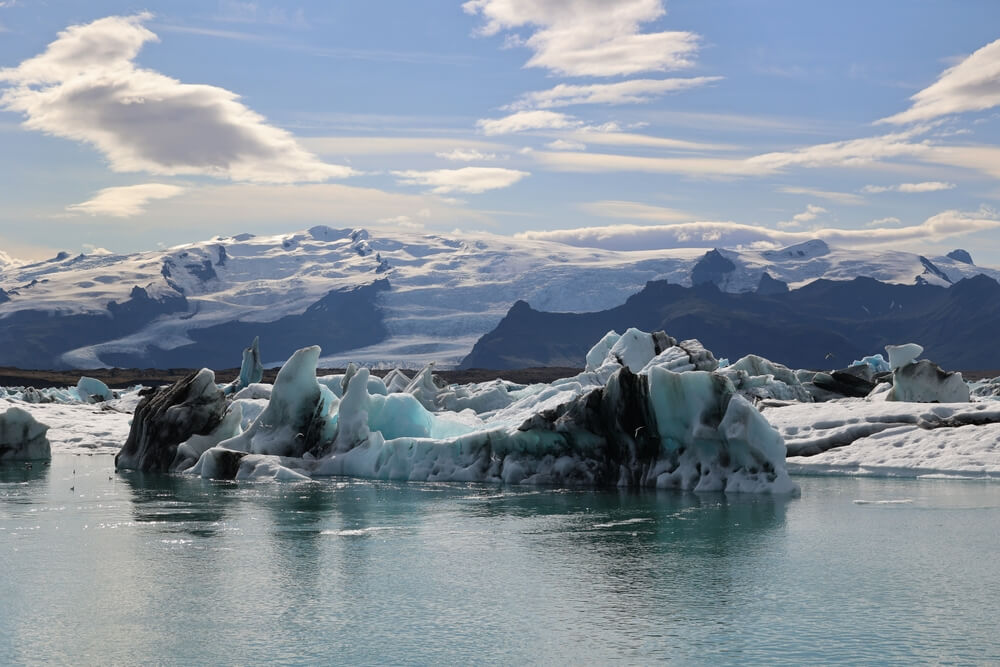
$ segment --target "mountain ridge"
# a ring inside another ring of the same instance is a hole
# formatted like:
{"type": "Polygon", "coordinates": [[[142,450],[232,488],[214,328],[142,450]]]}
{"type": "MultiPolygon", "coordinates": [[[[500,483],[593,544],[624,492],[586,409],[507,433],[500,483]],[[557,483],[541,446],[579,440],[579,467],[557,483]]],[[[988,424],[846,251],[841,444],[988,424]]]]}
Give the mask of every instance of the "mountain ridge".
{"type": "Polygon", "coordinates": [[[974,266],[960,258],[928,257],[896,251],[878,252],[834,248],[818,240],[770,250],[691,249],[612,251],[481,233],[437,234],[396,231],[389,233],[318,225],[307,230],[270,236],[243,234],[157,250],[125,254],[60,255],[40,262],[0,266],[0,365],[60,368],[91,368],[112,365],[214,365],[223,347],[240,348],[260,329],[267,363],[284,361],[293,345],[323,342],[325,366],[345,366],[350,360],[377,366],[417,367],[434,360],[443,368],[459,364],[480,337],[492,330],[519,298],[547,312],[588,312],[614,308],[654,279],[689,286],[696,277],[731,293],[801,287],[817,278],[843,280],[865,275],[892,283],[945,285],[982,272],[1000,278],[1000,271],[974,266]],[[316,334],[311,340],[295,334],[296,327],[316,334]],[[349,323],[363,333],[352,337],[344,328],[349,323]],[[712,267],[705,268],[706,257],[714,258],[712,267]]]}

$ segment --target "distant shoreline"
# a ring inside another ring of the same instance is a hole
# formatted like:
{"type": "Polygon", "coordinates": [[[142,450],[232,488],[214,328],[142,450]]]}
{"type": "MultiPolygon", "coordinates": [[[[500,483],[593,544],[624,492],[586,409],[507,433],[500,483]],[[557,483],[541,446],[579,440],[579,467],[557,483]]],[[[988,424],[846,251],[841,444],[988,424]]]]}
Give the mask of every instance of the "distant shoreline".
{"type": "MultiPolygon", "coordinates": [[[[0,366],[0,386],[32,386],[37,388],[75,386],[81,376],[89,376],[100,380],[112,388],[124,388],[140,384],[153,386],[173,383],[191,373],[194,369],[177,368],[165,369],[108,368],[72,370],[34,370],[0,366]]],[[[450,383],[466,383],[490,381],[499,378],[518,383],[549,383],[556,379],[573,376],[583,370],[579,368],[553,367],[506,370],[472,369],[464,370],[437,370],[433,372],[450,383]]],[[[239,367],[215,370],[217,382],[230,382],[239,375],[239,367]]],[[[278,368],[264,370],[263,382],[273,384],[278,368]]],[[[316,369],[319,376],[343,373],[344,369],[322,369],[316,369]]],[[[391,369],[373,369],[371,373],[381,377],[391,369]]],[[[419,370],[406,370],[407,375],[414,376],[419,370]]]]}

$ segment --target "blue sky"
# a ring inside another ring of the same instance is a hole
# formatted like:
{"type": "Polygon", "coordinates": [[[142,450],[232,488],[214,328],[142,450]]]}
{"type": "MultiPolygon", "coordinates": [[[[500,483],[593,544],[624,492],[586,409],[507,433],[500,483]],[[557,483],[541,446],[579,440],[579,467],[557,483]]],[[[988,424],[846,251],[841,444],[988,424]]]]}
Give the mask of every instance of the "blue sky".
{"type": "Polygon", "coordinates": [[[979,263],[1000,265],[1000,114],[1000,2],[846,2],[667,0],[499,0],[337,3],[197,2],[49,2],[0,0],[0,248],[19,258],[45,257],[60,249],[131,251],[243,232],[281,233],[318,224],[391,230],[481,230],[616,248],[782,245],[817,236],[837,245],[915,250],[929,255],[964,246],[979,263]]]}

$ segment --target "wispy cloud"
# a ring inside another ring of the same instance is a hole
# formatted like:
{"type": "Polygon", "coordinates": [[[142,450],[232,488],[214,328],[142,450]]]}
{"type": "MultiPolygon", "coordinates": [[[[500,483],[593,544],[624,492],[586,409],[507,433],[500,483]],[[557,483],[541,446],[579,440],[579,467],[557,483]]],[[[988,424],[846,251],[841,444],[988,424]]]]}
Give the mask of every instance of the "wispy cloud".
{"type": "Polygon", "coordinates": [[[439,136],[418,137],[406,136],[329,136],[304,138],[299,142],[308,149],[322,155],[339,156],[392,155],[452,153],[456,152],[489,154],[512,149],[504,144],[457,137],[439,136]]]}
{"type": "Polygon", "coordinates": [[[637,79],[608,84],[596,84],[582,85],[560,84],[547,90],[525,93],[516,101],[504,108],[511,110],[544,109],[589,104],[609,104],[613,105],[646,103],[667,93],[699,87],[723,79],[717,75],[709,77],[675,78],[657,80],[651,79],[637,79]]]}
{"type": "MultiPolygon", "coordinates": [[[[449,229],[459,224],[485,226],[493,223],[489,215],[434,194],[394,192],[368,187],[351,186],[339,183],[287,184],[221,183],[190,188],[176,197],[151,203],[142,218],[144,225],[164,229],[188,229],[203,233],[207,221],[212,221],[212,233],[230,234],[259,231],[272,234],[279,230],[296,230],[315,224],[331,224],[331,220],[342,226],[371,226],[382,220],[399,219],[400,215],[439,229],[449,229]]],[[[190,239],[190,230],[178,239],[190,239]]]]}
{"type": "Polygon", "coordinates": [[[941,191],[954,189],[957,186],[953,183],[937,181],[927,181],[929,182],[907,183],[886,186],[868,185],[862,188],[862,192],[869,193],[899,192],[902,193],[921,193],[941,191]]]}
{"type": "Polygon", "coordinates": [[[485,161],[496,160],[496,153],[485,153],[474,149],[464,148],[457,148],[450,151],[444,152],[436,152],[435,155],[440,158],[452,161],[468,162],[477,161],[485,161]]]}
{"type": "Polygon", "coordinates": [[[582,151],[586,149],[586,144],[576,141],[561,139],[556,139],[544,145],[551,150],[559,150],[582,151]]]}
{"type": "Polygon", "coordinates": [[[899,218],[892,216],[872,220],[865,226],[872,227],[882,227],[892,225],[898,225],[901,221],[899,218]]]}
{"type": "Polygon", "coordinates": [[[127,186],[111,187],[100,190],[94,197],[84,202],[65,207],[67,211],[87,214],[93,216],[106,216],[122,218],[130,217],[143,213],[149,201],[166,199],[177,196],[186,189],[175,185],[155,183],[127,186]]]}
{"type": "Polygon", "coordinates": [[[929,158],[932,147],[926,143],[912,141],[917,130],[907,132],[808,146],[796,150],[772,152],[748,157],[706,157],[698,155],[670,157],[662,157],[574,152],[554,152],[538,151],[531,153],[537,161],[557,171],[598,173],[603,172],[628,172],[670,173],[691,176],[739,177],[760,176],[784,172],[791,168],[864,167],[894,158],[904,157],[929,158]]]}
{"type": "Polygon", "coordinates": [[[222,0],[219,4],[215,20],[223,22],[254,24],[262,24],[276,26],[308,27],[303,8],[290,9],[279,6],[262,6],[257,2],[253,2],[234,0],[222,0]]]}
{"type": "Polygon", "coordinates": [[[865,199],[857,194],[843,192],[829,191],[812,188],[788,186],[778,188],[778,192],[789,194],[802,195],[829,200],[842,204],[855,205],[860,205],[865,203],[865,199]]]}
{"type": "Polygon", "coordinates": [[[913,105],[905,111],[882,119],[877,122],[899,124],[929,121],[943,116],[971,111],[982,111],[1000,105],[1000,39],[984,46],[957,64],[945,70],[935,83],[912,96],[913,105]]]}
{"type": "Polygon", "coordinates": [[[465,167],[458,169],[444,169],[424,171],[413,170],[393,171],[392,174],[398,178],[401,184],[431,187],[431,192],[438,194],[459,193],[475,194],[508,187],[529,176],[529,172],[495,167],[465,167]]]}
{"type": "Polygon", "coordinates": [[[645,250],[684,247],[735,247],[768,244],[774,246],[791,244],[816,238],[822,239],[834,245],[849,247],[882,246],[897,246],[901,243],[935,241],[1000,228],[1000,221],[993,212],[986,210],[971,212],[948,210],[931,217],[916,225],[888,227],[868,227],[856,229],[826,228],[801,231],[778,230],[765,227],[734,222],[681,222],[673,224],[647,225],[623,224],[562,230],[523,232],[518,237],[554,241],[578,246],[622,250],[645,250]]]}
{"type": "Polygon", "coordinates": [[[525,40],[514,34],[508,34],[508,45],[525,46],[535,54],[527,61],[526,67],[541,67],[563,75],[576,76],[612,76],[676,69],[690,66],[700,38],[692,32],[672,31],[641,33],[641,26],[663,16],[665,11],[660,0],[619,0],[615,2],[591,0],[470,0],[462,5],[467,13],[481,16],[486,20],[480,31],[483,35],[494,35],[503,31],[528,27],[532,32],[525,40]]]}
{"type": "Polygon", "coordinates": [[[468,65],[475,61],[476,57],[465,54],[452,54],[436,52],[336,47],[325,47],[267,32],[213,28],[172,23],[158,23],[154,27],[160,31],[204,36],[214,38],[256,43],[287,51],[297,52],[322,58],[395,63],[456,65],[468,65]]]}
{"type": "Polygon", "coordinates": [[[349,167],[326,164],[302,148],[288,132],[268,124],[264,118],[239,102],[236,94],[215,86],[186,84],[151,70],[137,68],[133,61],[144,44],[159,38],[142,25],[152,16],[145,13],[127,17],[111,17],[65,29],[43,54],[24,61],[15,68],[0,70],[0,81],[9,84],[0,97],[0,108],[25,114],[24,127],[92,145],[104,154],[114,172],[140,171],[163,175],[200,174],[242,181],[273,182],[320,181],[352,175],[349,167]]]}
{"type": "Polygon", "coordinates": [[[781,229],[788,229],[800,227],[804,223],[812,221],[819,217],[819,216],[828,212],[825,208],[813,204],[809,204],[804,211],[793,216],[790,220],[777,222],[776,226],[781,229]]]}
{"type": "Polygon", "coordinates": [[[656,222],[685,222],[697,219],[693,215],[676,209],[637,202],[617,200],[602,200],[600,201],[583,203],[578,206],[580,210],[593,215],[610,218],[617,218],[638,219],[656,222]]]}
{"type": "Polygon", "coordinates": [[[501,118],[493,119],[482,119],[477,122],[477,126],[485,135],[499,135],[510,134],[532,130],[561,129],[582,127],[583,123],[569,115],[563,113],[544,110],[532,110],[530,111],[520,111],[501,118]]]}

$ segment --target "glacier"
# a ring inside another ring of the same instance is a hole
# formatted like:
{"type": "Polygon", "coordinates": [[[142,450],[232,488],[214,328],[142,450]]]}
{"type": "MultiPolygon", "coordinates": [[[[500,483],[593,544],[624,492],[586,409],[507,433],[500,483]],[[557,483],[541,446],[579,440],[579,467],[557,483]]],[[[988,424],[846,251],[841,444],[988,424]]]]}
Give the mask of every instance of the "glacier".
{"type": "MultiPolygon", "coordinates": [[[[819,278],[846,280],[865,275],[885,282],[945,285],[982,273],[1000,279],[1000,272],[951,257],[925,257],[903,252],[870,252],[832,247],[819,240],[775,250],[739,250],[700,248],[644,251],[611,251],[481,233],[446,235],[319,227],[275,236],[235,235],[154,251],[113,255],[60,255],[47,261],[0,266],[0,287],[11,298],[0,304],[0,327],[26,321],[39,324],[56,315],[76,324],[75,344],[55,335],[45,339],[58,348],[57,366],[93,368],[154,358],[159,350],[165,360],[200,345],[229,346],[228,327],[240,335],[284,321],[292,328],[296,319],[322,312],[326,297],[371,300],[374,332],[382,331],[379,339],[360,337],[343,340],[344,349],[328,348],[320,364],[340,368],[353,361],[384,368],[418,369],[435,360],[441,369],[456,365],[472,348],[478,338],[493,329],[517,300],[526,300],[539,309],[562,312],[601,310],[619,305],[653,279],[687,286],[704,275],[725,292],[755,291],[764,275],[793,289],[819,278]],[[695,270],[710,257],[717,257],[722,270],[695,270]]],[[[272,344],[272,357],[260,360],[273,366],[287,358],[302,342],[286,350],[272,344]]],[[[195,364],[146,364],[166,367],[195,364]]],[[[5,341],[18,343],[13,332],[5,341]]]]}

